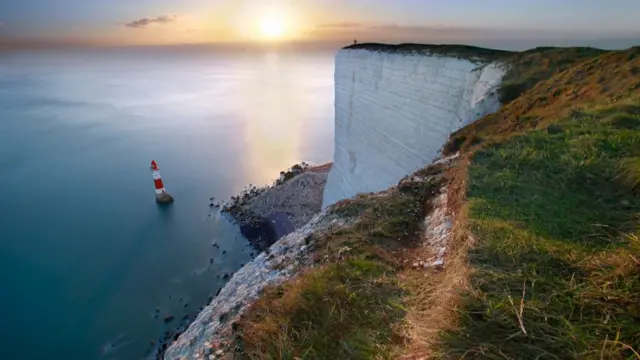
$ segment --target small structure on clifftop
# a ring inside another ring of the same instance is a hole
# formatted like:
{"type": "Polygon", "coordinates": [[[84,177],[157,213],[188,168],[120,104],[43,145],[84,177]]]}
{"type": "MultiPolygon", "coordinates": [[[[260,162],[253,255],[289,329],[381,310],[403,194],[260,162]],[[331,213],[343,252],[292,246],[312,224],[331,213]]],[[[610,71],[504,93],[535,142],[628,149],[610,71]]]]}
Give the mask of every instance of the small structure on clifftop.
{"type": "Polygon", "coordinates": [[[157,163],[152,159],[150,170],[152,171],[154,181],[156,196],[156,201],[159,203],[170,203],[174,201],[173,197],[167,192],[163,184],[157,163]]]}

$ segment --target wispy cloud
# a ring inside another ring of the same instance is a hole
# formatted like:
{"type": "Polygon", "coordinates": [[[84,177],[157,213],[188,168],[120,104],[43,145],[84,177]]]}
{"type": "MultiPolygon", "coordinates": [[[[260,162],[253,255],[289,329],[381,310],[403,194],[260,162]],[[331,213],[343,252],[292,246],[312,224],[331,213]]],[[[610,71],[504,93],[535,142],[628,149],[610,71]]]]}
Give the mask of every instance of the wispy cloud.
{"type": "Polygon", "coordinates": [[[355,22],[337,22],[339,23],[335,23],[321,24],[317,26],[320,28],[333,28],[331,29],[357,28],[362,27],[362,24],[355,22]]]}
{"type": "Polygon", "coordinates": [[[166,24],[177,21],[179,16],[175,15],[166,15],[153,18],[144,18],[133,21],[125,24],[126,27],[137,29],[146,27],[152,24],[166,24]]]}

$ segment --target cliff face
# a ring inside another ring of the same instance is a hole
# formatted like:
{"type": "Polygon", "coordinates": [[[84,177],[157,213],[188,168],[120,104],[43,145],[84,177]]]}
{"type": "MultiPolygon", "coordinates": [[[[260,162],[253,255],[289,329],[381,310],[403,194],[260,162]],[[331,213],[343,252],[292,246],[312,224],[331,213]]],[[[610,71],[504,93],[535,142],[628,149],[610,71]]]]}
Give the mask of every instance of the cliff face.
{"type": "Polygon", "coordinates": [[[396,183],[403,177],[429,164],[434,158],[451,133],[487,114],[497,111],[500,107],[496,89],[506,71],[500,63],[460,57],[359,49],[343,49],[337,54],[335,66],[335,140],[334,163],[329,175],[323,196],[323,209],[339,200],[351,197],[359,193],[381,191],[396,183]]]}

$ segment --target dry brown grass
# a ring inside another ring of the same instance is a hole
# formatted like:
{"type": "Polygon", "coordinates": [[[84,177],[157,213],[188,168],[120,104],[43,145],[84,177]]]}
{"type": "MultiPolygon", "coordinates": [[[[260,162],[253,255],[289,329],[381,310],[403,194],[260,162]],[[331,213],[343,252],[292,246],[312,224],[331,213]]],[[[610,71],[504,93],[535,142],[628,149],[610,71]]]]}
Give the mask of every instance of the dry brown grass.
{"type": "Polygon", "coordinates": [[[605,53],[605,51],[593,48],[554,48],[541,47],[518,53],[514,53],[503,60],[511,66],[508,72],[503,79],[499,92],[501,103],[506,104],[514,100],[541,81],[548,79],[554,75],[567,69],[585,60],[605,53]]]}
{"type": "Polygon", "coordinates": [[[640,157],[629,157],[621,160],[620,165],[620,177],[623,182],[636,191],[640,191],[640,157]]]}

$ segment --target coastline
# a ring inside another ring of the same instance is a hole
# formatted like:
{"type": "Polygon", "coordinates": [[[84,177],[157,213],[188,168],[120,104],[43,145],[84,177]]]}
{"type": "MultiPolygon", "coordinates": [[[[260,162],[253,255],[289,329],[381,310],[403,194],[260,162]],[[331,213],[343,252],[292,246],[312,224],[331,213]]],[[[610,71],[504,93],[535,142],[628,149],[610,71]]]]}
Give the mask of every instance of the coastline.
{"type": "Polygon", "coordinates": [[[249,263],[234,274],[224,288],[176,340],[171,342],[170,346],[160,359],[188,359],[192,358],[227,359],[227,355],[235,350],[234,332],[238,322],[242,320],[243,311],[258,298],[265,287],[278,284],[292,277],[302,268],[310,266],[313,262],[313,234],[344,228],[349,225],[349,221],[336,215],[325,211],[317,215],[305,226],[279,240],[249,263]]]}
{"type": "Polygon", "coordinates": [[[314,166],[304,163],[294,165],[280,174],[280,178],[270,185],[259,188],[254,186],[247,189],[237,196],[231,198],[229,202],[223,205],[211,203],[215,206],[221,206],[221,211],[229,216],[230,220],[238,225],[244,237],[248,239],[258,253],[263,251],[279,239],[308,223],[314,215],[318,214],[321,209],[323,191],[332,162],[314,166]]]}
{"type": "MultiPolygon", "coordinates": [[[[216,202],[210,197],[210,207],[218,208],[232,222],[239,226],[242,234],[249,241],[256,251],[253,261],[232,274],[228,283],[213,296],[209,298],[208,303],[198,309],[196,314],[182,318],[177,326],[172,330],[168,330],[156,341],[151,341],[152,349],[147,359],[164,360],[166,350],[196,321],[202,317],[202,311],[218,300],[222,292],[228,302],[230,296],[235,304],[248,301],[249,297],[257,294],[236,293],[248,285],[265,283],[262,274],[275,263],[281,264],[285,261],[290,262],[290,255],[285,254],[289,248],[281,249],[281,255],[275,258],[273,253],[264,253],[269,247],[296,230],[300,230],[310,222],[311,228],[325,220],[326,216],[321,216],[322,194],[332,162],[312,166],[303,162],[280,172],[280,177],[270,185],[261,187],[251,186],[226,202],[216,202]],[[250,277],[252,264],[258,275],[250,277]],[[231,291],[224,290],[233,282],[231,291]],[[238,278],[237,274],[245,274],[238,278]]],[[[288,274],[277,270],[267,276],[277,278],[288,274]]]]}

